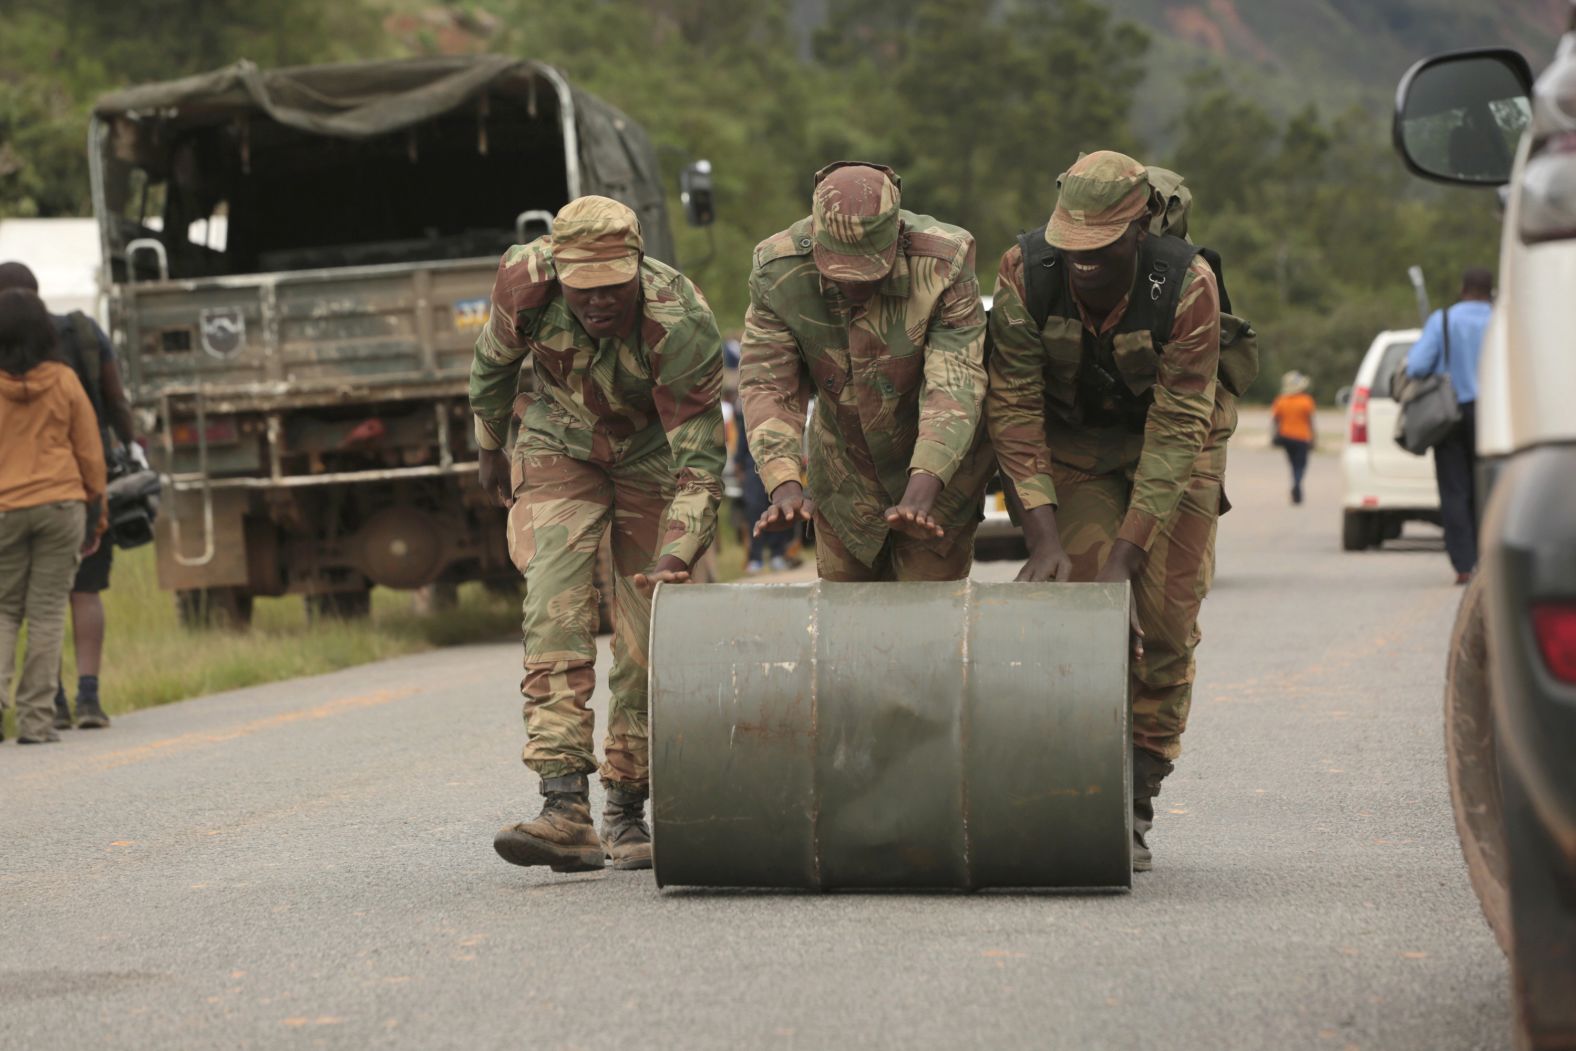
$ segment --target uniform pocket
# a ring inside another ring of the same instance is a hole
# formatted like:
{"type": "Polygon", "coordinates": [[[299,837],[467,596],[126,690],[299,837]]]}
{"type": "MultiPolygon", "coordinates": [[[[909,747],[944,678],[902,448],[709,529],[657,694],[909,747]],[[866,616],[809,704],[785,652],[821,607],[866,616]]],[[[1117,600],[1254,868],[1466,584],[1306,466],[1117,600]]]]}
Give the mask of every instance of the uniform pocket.
{"type": "Polygon", "coordinates": [[[848,381],[850,372],[849,355],[845,348],[822,347],[808,351],[805,356],[807,365],[815,383],[818,392],[838,398],[848,381]]]}
{"type": "Polygon", "coordinates": [[[1118,371],[1124,383],[1133,394],[1140,395],[1151,389],[1157,380],[1159,356],[1153,345],[1153,338],[1149,332],[1130,332],[1117,335],[1113,342],[1113,357],[1118,371]]]}
{"type": "Polygon", "coordinates": [[[917,351],[899,355],[884,355],[879,362],[880,381],[883,388],[883,394],[904,396],[913,391],[923,379],[924,367],[924,354],[917,351]]]}
{"type": "Polygon", "coordinates": [[[1048,402],[1055,405],[1065,413],[1071,412],[1076,402],[1076,383],[1083,352],[1082,343],[1083,330],[1081,322],[1075,319],[1050,317],[1040,332],[1044,352],[1045,395],[1048,402]]]}

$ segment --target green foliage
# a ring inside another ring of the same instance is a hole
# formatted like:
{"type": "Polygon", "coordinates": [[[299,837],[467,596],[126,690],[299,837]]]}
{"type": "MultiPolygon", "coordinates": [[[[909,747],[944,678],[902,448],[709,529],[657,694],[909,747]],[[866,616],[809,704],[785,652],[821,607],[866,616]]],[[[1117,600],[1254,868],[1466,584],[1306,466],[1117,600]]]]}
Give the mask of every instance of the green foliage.
{"type": "MultiPolygon", "coordinates": [[[[719,221],[707,231],[678,226],[680,262],[704,287],[725,331],[741,327],[751,250],[759,240],[806,214],[813,171],[836,159],[864,159],[892,164],[902,175],[905,206],[963,225],[976,235],[983,284],[1018,229],[1043,222],[1055,201],[1055,177],[1087,149],[1116,148],[1181,170],[1195,191],[1193,237],[1222,251],[1236,307],[1259,326],[1266,357],[1261,393],[1269,393],[1283,368],[1310,371],[1324,399],[1347,381],[1375,329],[1417,323],[1405,267],[1423,265],[1435,304],[1448,301],[1463,267],[1494,264],[1497,222],[1490,193],[1427,187],[1405,174],[1388,146],[1386,106],[1293,110],[1244,85],[1240,54],[1216,61],[1194,54],[1188,77],[1173,61],[1180,46],[1154,0],[997,0],[827,0],[824,19],[807,19],[805,3],[780,0],[485,0],[487,19],[450,4],[443,10],[470,23],[497,25],[488,49],[543,59],[643,123],[657,144],[671,186],[684,162],[706,156],[714,166],[719,221]],[[1111,9],[1158,27],[1153,37],[1111,9]],[[1147,145],[1137,129],[1164,126],[1147,145]]],[[[94,95],[117,86],[216,68],[244,56],[264,65],[380,57],[402,48],[376,25],[391,10],[426,10],[431,0],[123,0],[14,0],[0,44],[0,216],[82,214],[89,207],[83,145],[87,110],[94,95]],[[150,38],[150,25],[183,27],[150,38]]],[[[1325,1],[1279,26],[1257,5],[1237,4],[1247,29],[1276,48],[1316,39],[1347,16],[1380,33],[1376,12],[1340,15],[1325,1]]],[[[1409,11],[1447,0],[1396,0],[1380,7],[1409,11]]],[[[442,34],[422,32],[402,47],[429,49],[442,34]]],[[[1361,98],[1333,83],[1319,97],[1361,98]]]]}

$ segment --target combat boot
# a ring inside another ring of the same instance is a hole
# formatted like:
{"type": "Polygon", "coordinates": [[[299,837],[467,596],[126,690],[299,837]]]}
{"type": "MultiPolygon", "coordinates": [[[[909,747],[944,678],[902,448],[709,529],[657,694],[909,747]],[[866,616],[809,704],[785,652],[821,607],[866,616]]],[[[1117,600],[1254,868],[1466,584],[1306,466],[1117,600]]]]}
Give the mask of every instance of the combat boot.
{"type": "Polygon", "coordinates": [[[556,872],[574,872],[600,869],[604,866],[603,850],[590,816],[588,779],[584,773],[542,779],[543,807],[537,818],[531,821],[506,827],[498,832],[494,841],[495,850],[505,861],[522,866],[546,865],[556,872]]]}
{"type": "Polygon", "coordinates": [[[58,684],[54,702],[54,710],[53,727],[57,730],[65,730],[73,728],[73,720],[67,701],[67,696],[63,686],[58,684]]]}
{"type": "Polygon", "coordinates": [[[606,784],[606,802],[602,819],[601,843],[614,868],[620,870],[649,869],[652,865],[651,835],[643,814],[648,794],[647,790],[627,790],[612,784],[606,784]]]}
{"type": "Polygon", "coordinates": [[[1141,872],[1153,870],[1152,852],[1147,844],[1147,835],[1153,826],[1154,812],[1153,800],[1157,797],[1161,783],[1174,768],[1174,764],[1143,748],[1133,748],[1133,870],[1141,872]]]}

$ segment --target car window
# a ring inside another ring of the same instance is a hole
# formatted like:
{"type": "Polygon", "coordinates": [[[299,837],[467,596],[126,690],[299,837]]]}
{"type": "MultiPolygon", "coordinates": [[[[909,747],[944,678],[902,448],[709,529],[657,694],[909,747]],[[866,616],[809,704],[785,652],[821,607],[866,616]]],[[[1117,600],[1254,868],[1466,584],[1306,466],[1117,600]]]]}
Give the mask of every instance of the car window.
{"type": "Polygon", "coordinates": [[[1392,380],[1396,372],[1404,367],[1407,354],[1415,341],[1391,342],[1385,348],[1370,390],[1370,398],[1391,398],[1392,380]]]}

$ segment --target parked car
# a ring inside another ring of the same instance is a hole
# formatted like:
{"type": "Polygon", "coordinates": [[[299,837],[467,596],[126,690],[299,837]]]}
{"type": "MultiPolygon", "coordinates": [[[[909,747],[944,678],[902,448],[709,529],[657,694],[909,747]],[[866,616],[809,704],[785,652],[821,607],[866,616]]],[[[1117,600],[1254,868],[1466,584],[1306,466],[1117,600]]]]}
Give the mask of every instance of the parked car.
{"type": "Polygon", "coordinates": [[[1571,353],[1576,282],[1576,8],[1573,3],[1569,28],[1534,91],[1526,59],[1507,49],[1475,49],[1427,58],[1409,70],[1397,93],[1395,144],[1414,173],[1457,185],[1507,186],[1497,302],[1480,359],[1477,436],[1484,504],[1479,539],[1480,567],[1458,611],[1447,667],[1445,731],[1452,802],[1469,874],[1491,927],[1510,961],[1517,1047],[1576,1048],[1576,771],[1576,411],[1576,356],[1571,353]]]}
{"type": "Polygon", "coordinates": [[[1345,446],[1342,457],[1344,488],[1342,519],[1342,546],[1345,551],[1360,551],[1400,537],[1405,522],[1413,519],[1438,523],[1440,505],[1431,452],[1421,458],[1405,451],[1392,439],[1400,407],[1394,397],[1394,381],[1403,370],[1408,351],[1420,336],[1419,330],[1395,330],[1378,333],[1361,362],[1347,406],[1345,446]]]}

